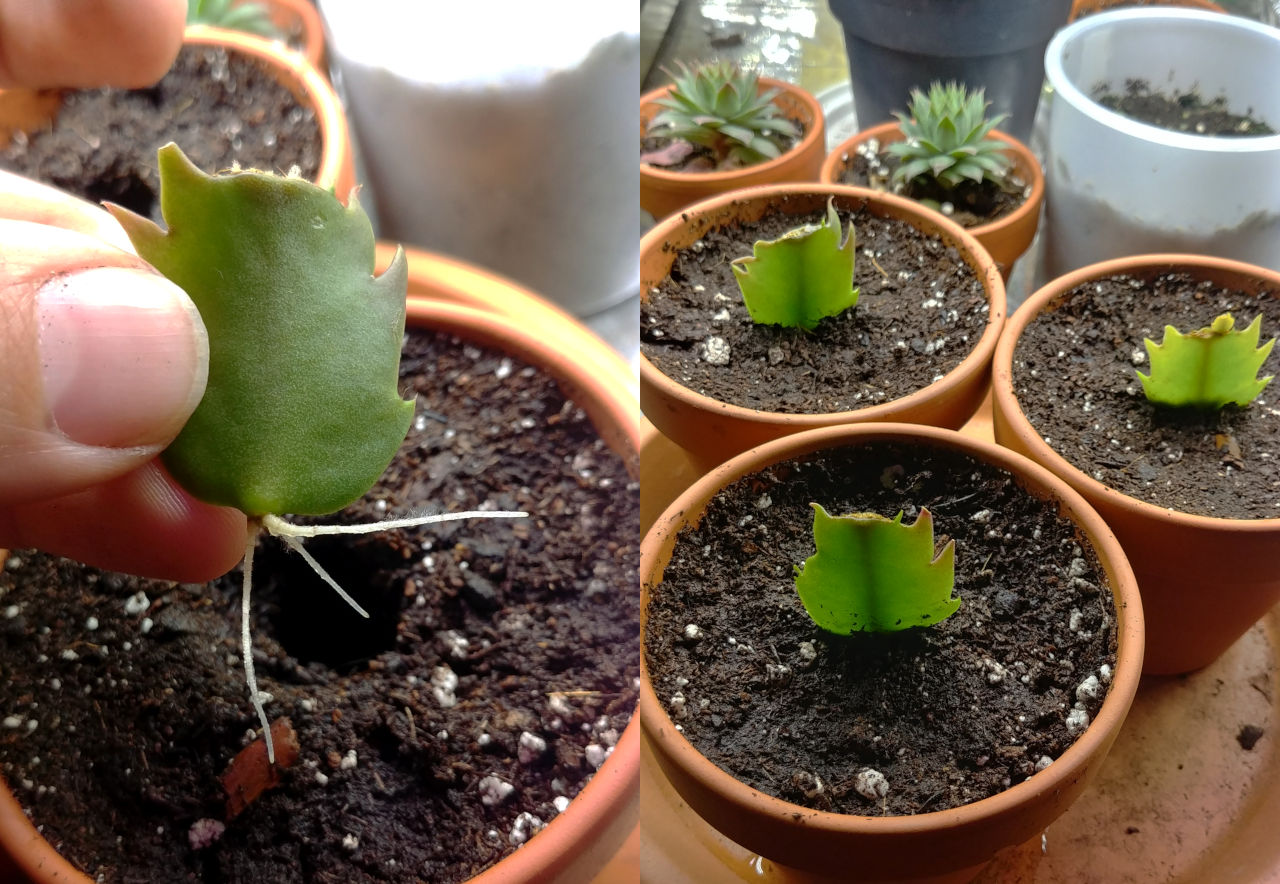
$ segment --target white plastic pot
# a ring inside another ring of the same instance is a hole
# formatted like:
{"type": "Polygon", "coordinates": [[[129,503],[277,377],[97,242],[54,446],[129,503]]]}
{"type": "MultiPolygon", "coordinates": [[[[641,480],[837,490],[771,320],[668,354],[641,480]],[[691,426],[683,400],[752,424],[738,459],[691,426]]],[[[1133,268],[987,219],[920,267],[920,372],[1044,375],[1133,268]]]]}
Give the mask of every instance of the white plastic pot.
{"type": "Polygon", "coordinates": [[[1218,137],[1173,132],[1133,120],[1103,107],[1090,97],[1101,85],[1122,92],[1128,79],[1145,79],[1154,90],[1175,92],[1197,87],[1206,101],[1224,95],[1232,112],[1247,113],[1280,130],[1280,30],[1234,16],[1173,8],[1136,8],[1090,15],[1059,31],[1046,49],[1045,72],[1054,91],[1049,119],[1046,171],[1045,268],[1050,278],[1105,259],[1154,252],[1189,252],[1232,258],[1280,270],[1280,136],[1218,137]]]}
{"type": "Polygon", "coordinates": [[[336,83],[345,94],[380,224],[379,237],[458,257],[514,279],[579,317],[588,317],[638,297],[637,127],[634,104],[619,99],[635,95],[639,78],[639,41],[635,14],[614,3],[581,4],[574,0],[541,2],[406,3],[401,0],[320,0],[329,32],[336,83]]]}

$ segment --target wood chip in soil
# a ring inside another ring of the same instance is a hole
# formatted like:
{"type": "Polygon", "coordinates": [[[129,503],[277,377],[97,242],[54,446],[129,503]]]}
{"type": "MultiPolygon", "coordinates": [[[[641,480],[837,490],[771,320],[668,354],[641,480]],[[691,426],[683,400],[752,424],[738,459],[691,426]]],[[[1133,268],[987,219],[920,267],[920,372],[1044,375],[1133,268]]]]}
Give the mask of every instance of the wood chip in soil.
{"type": "Polygon", "coordinates": [[[258,727],[239,663],[239,572],[205,586],[137,580],[31,552],[14,552],[0,573],[4,617],[0,619],[0,707],[22,723],[0,733],[4,777],[50,841],[90,877],[110,882],[281,884],[288,882],[454,882],[468,879],[517,848],[586,784],[632,717],[638,674],[638,487],[581,413],[548,377],[516,360],[441,335],[413,332],[401,367],[406,387],[419,395],[418,415],[403,451],[369,496],[325,522],[378,520],[413,510],[526,509],[530,519],[471,521],[343,539],[315,538],[307,546],[374,617],[362,621],[296,557],[264,539],[255,566],[253,645],[260,688],[272,695],[267,714],[291,719],[300,754],[280,779],[230,820],[221,776],[258,727]],[[191,839],[217,830],[226,830],[207,847],[194,850],[191,839]]]}
{"type": "Polygon", "coordinates": [[[829,413],[853,410],[901,398],[940,379],[963,361],[982,336],[990,309],[980,279],[953,248],[899,220],[878,217],[862,207],[854,212],[839,210],[843,230],[853,221],[858,242],[854,281],[861,291],[856,307],[822,321],[813,332],[752,323],[730,267],[731,260],[751,254],[755,240],[774,239],[799,225],[820,223],[826,211],[795,215],[776,213],[754,223],[716,228],[676,256],[669,276],[642,298],[640,350],[664,374],[702,395],[744,407],[784,413],[829,413]],[[715,338],[728,347],[728,365],[707,362],[707,340],[715,338]]]}
{"type": "MultiPolygon", "coordinates": [[[[1184,332],[1206,327],[1222,312],[1232,313],[1240,329],[1262,315],[1262,341],[1280,333],[1280,292],[1245,293],[1181,274],[1165,274],[1148,281],[1122,276],[1083,284],[1060,298],[1053,312],[1040,314],[1023,332],[1015,352],[1013,368],[1014,393],[1032,425],[1058,454],[1090,476],[1132,497],[1186,513],[1237,519],[1280,518],[1280,395],[1273,382],[1247,408],[1229,405],[1217,412],[1162,408],[1147,401],[1136,373],[1151,371],[1143,339],[1162,341],[1166,323],[1184,332]]],[[[1274,350],[1262,367],[1260,377],[1280,373],[1280,356],[1274,350]]]]}
{"type": "Polygon", "coordinates": [[[760,791],[813,809],[863,815],[904,815],[952,808],[998,793],[1060,757],[1075,740],[1076,727],[1097,715],[1114,669],[1117,638],[1114,600],[1094,554],[1052,504],[1028,494],[1005,472],[962,455],[895,443],[876,443],[784,462],[740,480],[715,497],[697,528],[682,530],[662,582],[651,590],[643,649],[657,696],[694,746],[718,766],[760,791]],[[955,615],[933,627],[883,635],[834,636],[813,625],[796,595],[793,568],[813,554],[811,501],[833,513],[874,512],[914,522],[921,506],[933,513],[936,545],[956,540],[956,593],[963,601],[955,615]],[[856,782],[869,769],[889,782],[884,798],[860,795],[856,782]]]}

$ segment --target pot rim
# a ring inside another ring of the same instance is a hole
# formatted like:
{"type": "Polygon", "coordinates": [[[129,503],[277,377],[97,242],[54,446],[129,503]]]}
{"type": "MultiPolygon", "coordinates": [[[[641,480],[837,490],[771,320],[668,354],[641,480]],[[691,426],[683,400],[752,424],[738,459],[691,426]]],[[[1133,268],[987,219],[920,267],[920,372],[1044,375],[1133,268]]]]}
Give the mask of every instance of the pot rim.
{"type": "MultiPolygon", "coordinates": [[[[1045,180],[1041,164],[1027,145],[1013,136],[1000,130],[991,129],[988,137],[1005,142],[1009,150],[1021,158],[1023,167],[1029,171],[1031,192],[1017,209],[1005,216],[970,227],[963,228],[977,239],[1001,229],[1015,226],[1033,212],[1038,215],[1045,191],[1045,180]]],[[[843,141],[827,154],[821,173],[821,181],[834,184],[847,166],[842,156],[851,153],[859,145],[873,137],[883,140],[885,134],[896,132],[901,133],[900,124],[894,119],[871,126],[856,133],[843,141]]]]}
{"type": "MultiPolygon", "coordinates": [[[[665,395],[699,411],[716,413],[732,419],[776,426],[789,426],[801,419],[817,420],[827,424],[878,420],[882,415],[899,412],[903,407],[948,394],[974,373],[982,371],[991,358],[1007,314],[1004,282],[992,257],[971,233],[952,220],[904,197],[860,187],[819,183],[752,186],[701,200],[664,219],[644,234],[640,245],[642,266],[646,253],[663,248],[670,235],[688,225],[688,220],[737,203],[748,203],[791,195],[828,195],[870,205],[883,204],[895,215],[910,218],[913,227],[946,240],[960,252],[984,287],[989,307],[983,332],[963,360],[939,379],[902,397],[859,409],[836,412],[779,412],[758,410],[718,400],[695,391],[665,374],[641,352],[639,362],[642,382],[662,391],[665,395]]],[[[649,291],[659,280],[640,279],[641,300],[649,298],[649,291]]]]}
{"type": "MultiPolygon", "coordinates": [[[[761,89],[775,88],[793,98],[807,110],[811,117],[802,138],[776,158],[737,169],[690,172],[677,172],[641,163],[639,167],[641,176],[678,186],[682,183],[720,183],[727,189],[738,184],[745,184],[755,177],[786,165],[825,137],[825,120],[822,107],[814,95],[796,84],[775,78],[760,76],[758,82],[761,89]]],[[[671,91],[672,85],[667,85],[650,91],[640,97],[641,116],[643,121],[646,106],[651,105],[659,98],[671,91]]]]}
{"type": "Polygon", "coordinates": [[[1018,401],[1013,386],[1013,358],[1021,334],[1050,302],[1085,282],[1122,273],[1205,271],[1262,277],[1280,294],[1280,272],[1232,259],[1181,253],[1155,253],[1110,259],[1080,268],[1051,281],[1031,295],[1008,321],[997,345],[992,367],[992,388],[997,407],[1015,426],[1038,461],[1051,465],[1051,470],[1087,496],[1161,524],[1206,530],[1227,530],[1244,533],[1270,534],[1280,530],[1280,516],[1256,519],[1236,519],[1192,514],[1159,506],[1122,493],[1102,483],[1074,465],[1048,445],[1027,418],[1018,401]]]}
{"type": "Polygon", "coordinates": [[[1209,153],[1263,153],[1280,151],[1280,134],[1230,138],[1175,132],[1130,118],[1102,106],[1077,87],[1065,71],[1062,58],[1069,48],[1101,33],[1114,32],[1115,43],[1128,30],[1148,32],[1166,25],[1180,26],[1215,31],[1233,31],[1243,38],[1269,41],[1275,44],[1273,55],[1280,63],[1280,30],[1242,17],[1208,10],[1150,6],[1098,12],[1072,22],[1057,32],[1049,42],[1045,56],[1045,75],[1052,88],[1064,100],[1100,124],[1129,137],[1166,149],[1172,148],[1209,153]]]}
{"type": "Polygon", "coordinates": [[[1108,734],[1120,728],[1137,691],[1142,665],[1145,626],[1136,579],[1115,535],[1085,498],[1049,470],[1007,448],[951,430],[911,424],[875,423],[813,429],[762,444],[720,464],[683,492],[654,523],[642,545],[641,578],[641,722],[646,738],[664,746],[686,774],[747,812],[830,834],[891,836],[978,823],[1009,812],[1029,798],[1062,789],[1088,772],[1091,754],[1107,744],[1108,734]],[[1049,766],[998,794],[955,808],[908,816],[881,817],[816,811],[755,790],[708,760],[681,734],[658,699],[648,672],[643,641],[650,587],[669,558],[676,531],[689,514],[699,518],[709,498],[728,483],[792,456],[865,441],[919,441],[933,446],[955,448],[1012,473],[1030,493],[1062,500],[1062,508],[1093,546],[1111,581],[1117,620],[1117,656],[1111,686],[1097,716],[1064,753],[1049,766]]]}

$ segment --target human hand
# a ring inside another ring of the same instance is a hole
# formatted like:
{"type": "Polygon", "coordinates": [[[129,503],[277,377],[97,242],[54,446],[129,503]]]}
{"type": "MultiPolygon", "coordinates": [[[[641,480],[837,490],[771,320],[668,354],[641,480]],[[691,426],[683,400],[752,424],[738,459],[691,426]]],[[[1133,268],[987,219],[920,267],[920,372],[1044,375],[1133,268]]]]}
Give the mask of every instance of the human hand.
{"type": "MultiPolygon", "coordinates": [[[[208,368],[208,341],[202,321],[186,294],[134,255],[122,230],[104,211],[51,188],[0,171],[0,546],[33,546],[106,568],[183,581],[202,581],[228,571],[242,556],[246,534],[245,517],[238,511],[197,502],[171,480],[154,458],[181,429],[203,394],[208,368]]],[[[30,85],[142,85],[164,74],[180,46],[186,4],[180,0],[101,0],[95,3],[0,0],[0,83],[30,85]]]]}

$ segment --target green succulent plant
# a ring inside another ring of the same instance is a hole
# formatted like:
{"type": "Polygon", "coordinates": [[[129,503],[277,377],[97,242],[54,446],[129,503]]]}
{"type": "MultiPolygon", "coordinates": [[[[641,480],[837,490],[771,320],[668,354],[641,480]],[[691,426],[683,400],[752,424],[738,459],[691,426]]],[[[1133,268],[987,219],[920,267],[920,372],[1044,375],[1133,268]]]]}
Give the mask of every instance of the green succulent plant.
{"type": "Polygon", "coordinates": [[[787,139],[797,138],[802,134],[793,122],[781,116],[774,100],[778,93],[777,89],[760,90],[758,73],[743,70],[729,61],[717,61],[689,67],[679,62],[671,92],[655,102],[663,108],[650,122],[648,132],[686,141],[711,149],[719,166],[750,165],[778,157],[787,146],[787,139]]]}
{"type": "Polygon", "coordinates": [[[823,318],[839,314],[857,304],[860,291],[852,285],[855,263],[855,232],[851,221],[842,244],[839,218],[833,203],[829,200],[825,219],[817,225],[805,225],[789,231],[774,241],[756,241],[752,255],[735,259],[730,265],[753,323],[814,329],[823,318]]]}
{"type": "Polygon", "coordinates": [[[892,183],[908,186],[931,185],[949,191],[969,180],[979,185],[987,180],[1001,187],[1012,162],[1005,153],[1007,145],[986,136],[1008,115],[1002,114],[990,119],[986,117],[987,102],[982,88],[970,93],[962,84],[933,82],[926,93],[912,89],[908,113],[895,112],[905,139],[885,148],[900,161],[891,178],[892,183]]]}
{"type": "Polygon", "coordinates": [[[523,512],[447,513],[352,526],[298,526],[285,521],[280,514],[327,514],[355,501],[375,483],[403,443],[414,415],[414,402],[400,397],[398,367],[406,312],[407,262],[399,249],[387,270],[375,277],[375,242],[369,219],[352,195],[345,207],[331,192],[301,178],[248,170],[210,176],[193,165],[175,144],[159,149],[160,207],[168,229],[118,206],[108,206],[141,257],[189,293],[208,329],[210,362],[205,395],[188,422],[161,458],[174,478],[198,500],[238,508],[249,516],[244,565],[241,624],[244,666],[251,699],[262,722],[269,758],[275,759],[269,727],[254,676],[249,633],[253,553],[261,531],[278,537],[363,616],[369,616],[302,547],[301,538],[320,534],[359,533],[469,518],[519,517],[523,512]]]}
{"type": "Polygon", "coordinates": [[[251,33],[271,39],[282,39],[284,35],[270,18],[268,9],[262,3],[248,2],[235,3],[235,0],[188,0],[187,24],[203,24],[251,33]]]}
{"type": "Polygon", "coordinates": [[[903,512],[891,519],[874,513],[856,513],[833,517],[820,505],[813,502],[815,554],[795,569],[795,585],[803,606],[816,625],[832,633],[891,632],[940,623],[960,608],[961,600],[954,596],[954,539],[935,555],[932,514],[924,507],[912,525],[902,525],[903,512]]]}
{"type": "Polygon", "coordinates": [[[1150,374],[1137,373],[1147,399],[1161,405],[1207,409],[1219,409],[1228,404],[1248,406],[1272,380],[1272,376],[1257,378],[1258,373],[1274,346],[1275,337],[1260,346],[1261,314],[1246,329],[1236,331],[1231,313],[1224,313],[1215,318],[1210,326],[1183,334],[1171,325],[1166,325],[1163,341],[1158,345],[1149,338],[1144,341],[1150,361],[1150,374]]]}

